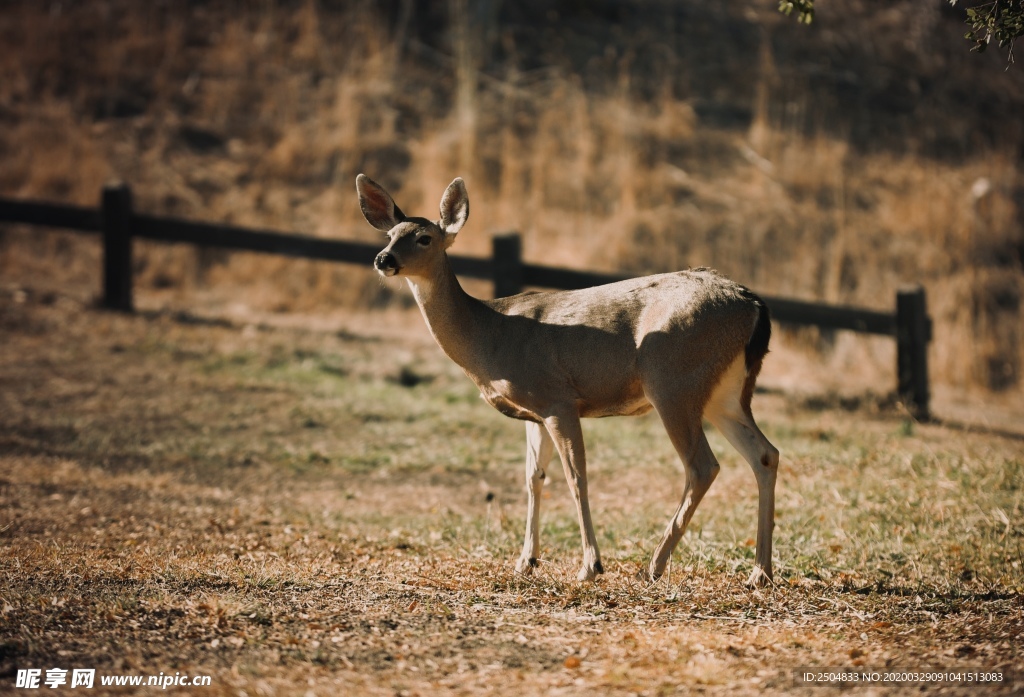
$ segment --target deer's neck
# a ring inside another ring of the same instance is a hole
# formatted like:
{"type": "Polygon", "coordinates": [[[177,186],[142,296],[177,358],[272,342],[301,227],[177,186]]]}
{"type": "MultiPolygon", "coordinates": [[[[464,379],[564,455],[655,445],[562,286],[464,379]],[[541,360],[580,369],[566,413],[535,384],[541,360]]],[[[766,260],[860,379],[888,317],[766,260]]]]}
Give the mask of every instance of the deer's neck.
{"type": "Polygon", "coordinates": [[[414,297],[435,340],[446,355],[472,375],[478,373],[486,360],[484,347],[492,341],[498,328],[499,314],[464,291],[451,268],[448,258],[444,255],[436,272],[429,277],[407,278],[414,297]]]}

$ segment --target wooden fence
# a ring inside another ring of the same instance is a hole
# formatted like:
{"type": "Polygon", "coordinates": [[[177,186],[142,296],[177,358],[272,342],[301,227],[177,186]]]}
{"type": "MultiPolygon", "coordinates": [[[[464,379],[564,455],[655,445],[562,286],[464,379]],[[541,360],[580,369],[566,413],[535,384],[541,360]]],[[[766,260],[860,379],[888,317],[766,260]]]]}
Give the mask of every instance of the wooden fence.
{"type": "MultiPolygon", "coordinates": [[[[103,305],[113,310],[133,311],[132,288],[132,242],[134,238],[265,253],[370,266],[381,245],[327,239],[152,216],[133,211],[131,189],[122,183],[104,186],[99,209],[59,204],[0,199],[0,221],[61,228],[102,235],[103,251],[103,305]]],[[[897,392],[912,414],[923,421],[929,417],[929,393],[927,351],[931,336],[931,321],[927,314],[925,290],[918,285],[897,291],[894,311],[888,312],[762,296],[771,310],[773,320],[782,324],[815,326],[829,330],[843,330],[889,336],[897,341],[897,392]]],[[[451,266],[459,276],[493,280],[495,297],[515,294],[528,286],[561,289],[577,289],[622,280],[630,276],[559,268],[523,262],[519,234],[494,236],[491,259],[450,255],[451,266]]]]}

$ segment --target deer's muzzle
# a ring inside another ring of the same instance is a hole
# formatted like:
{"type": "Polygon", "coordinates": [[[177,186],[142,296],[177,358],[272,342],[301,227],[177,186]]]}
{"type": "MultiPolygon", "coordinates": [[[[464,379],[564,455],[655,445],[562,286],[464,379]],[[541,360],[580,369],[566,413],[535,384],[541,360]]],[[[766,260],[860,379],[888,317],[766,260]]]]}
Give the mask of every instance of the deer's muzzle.
{"type": "Polygon", "coordinates": [[[398,273],[399,269],[399,265],[394,255],[389,252],[382,252],[374,259],[374,267],[382,276],[392,276],[398,273]]]}

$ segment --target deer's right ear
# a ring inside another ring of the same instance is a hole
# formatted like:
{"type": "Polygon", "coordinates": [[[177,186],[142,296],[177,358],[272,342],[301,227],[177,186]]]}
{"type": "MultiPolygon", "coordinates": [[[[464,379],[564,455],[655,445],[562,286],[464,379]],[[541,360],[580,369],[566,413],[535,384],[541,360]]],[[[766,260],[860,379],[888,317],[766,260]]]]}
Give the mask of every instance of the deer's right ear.
{"type": "Polygon", "coordinates": [[[405,219],[405,215],[394,203],[387,191],[364,174],[359,174],[356,179],[356,186],[361,210],[364,216],[371,226],[384,232],[388,232],[405,219]]]}

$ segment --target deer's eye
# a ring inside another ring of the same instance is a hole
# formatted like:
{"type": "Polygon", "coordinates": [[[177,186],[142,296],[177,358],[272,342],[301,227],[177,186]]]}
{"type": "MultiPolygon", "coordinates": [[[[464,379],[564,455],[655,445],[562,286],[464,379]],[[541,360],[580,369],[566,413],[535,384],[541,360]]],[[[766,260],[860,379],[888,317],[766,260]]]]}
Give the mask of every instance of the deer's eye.
{"type": "Polygon", "coordinates": [[[420,245],[425,247],[431,245],[432,238],[428,235],[424,235],[416,238],[416,244],[420,245]]]}

